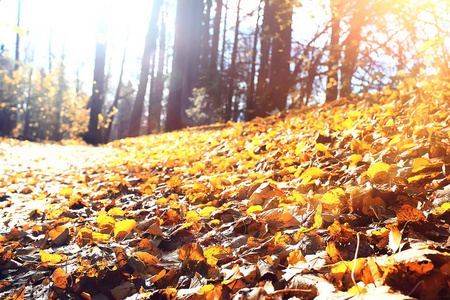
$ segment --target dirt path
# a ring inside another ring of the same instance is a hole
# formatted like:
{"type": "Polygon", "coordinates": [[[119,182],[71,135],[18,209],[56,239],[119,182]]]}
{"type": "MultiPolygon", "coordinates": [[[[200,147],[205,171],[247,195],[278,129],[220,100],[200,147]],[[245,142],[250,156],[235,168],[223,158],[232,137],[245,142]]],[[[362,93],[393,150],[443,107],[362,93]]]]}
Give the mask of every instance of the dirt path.
{"type": "Polygon", "coordinates": [[[12,228],[21,223],[30,212],[37,209],[43,211],[54,200],[44,196],[57,193],[63,188],[72,184],[84,175],[86,169],[99,164],[109,152],[114,153],[113,149],[79,145],[70,145],[35,143],[12,140],[0,140],[0,196],[8,195],[9,199],[0,202],[0,234],[5,234],[12,228]]]}

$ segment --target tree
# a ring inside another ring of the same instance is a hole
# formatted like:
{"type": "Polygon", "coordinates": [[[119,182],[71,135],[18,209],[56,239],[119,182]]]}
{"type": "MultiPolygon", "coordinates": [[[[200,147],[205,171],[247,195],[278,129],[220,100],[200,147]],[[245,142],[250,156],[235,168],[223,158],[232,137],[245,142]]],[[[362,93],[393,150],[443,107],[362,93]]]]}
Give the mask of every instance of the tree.
{"type": "Polygon", "coordinates": [[[15,46],[15,70],[17,70],[19,66],[20,58],[19,59],[20,52],[19,48],[20,44],[20,39],[21,37],[19,33],[20,29],[21,8],[22,1],[23,0],[19,0],[18,2],[17,19],[17,28],[15,46]]]}
{"type": "Polygon", "coordinates": [[[257,17],[253,41],[252,55],[251,64],[251,69],[249,78],[249,82],[247,96],[246,120],[251,120],[256,117],[257,114],[255,102],[255,84],[256,64],[258,40],[259,36],[260,24],[259,26],[260,18],[260,11],[264,0],[260,0],[260,3],[257,10],[257,17]]]}
{"type": "Polygon", "coordinates": [[[197,85],[199,77],[199,67],[201,52],[201,46],[200,48],[201,39],[203,12],[203,0],[177,0],[177,9],[175,29],[175,35],[173,55],[173,63],[170,81],[170,91],[167,106],[166,131],[171,131],[179,129],[186,126],[185,111],[188,105],[189,99],[192,95],[193,88],[197,85]]]}
{"type": "Polygon", "coordinates": [[[339,43],[339,38],[341,30],[340,25],[341,15],[340,0],[330,0],[330,7],[332,16],[330,21],[331,33],[330,42],[328,47],[329,52],[328,57],[328,74],[326,90],[326,102],[328,102],[336,100],[338,96],[338,76],[339,64],[341,57],[341,46],[339,43]]]}
{"type": "Polygon", "coordinates": [[[100,18],[98,25],[96,49],[92,95],[90,101],[90,116],[88,128],[88,131],[84,137],[85,141],[92,144],[98,144],[102,142],[102,136],[99,121],[99,114],[101,116],[104,99],[105,64],[106,54],[106,45],[107,47],[106,39],[107,25],[104,18],[100,18]]]}
{"type": "Polygon", "coordinates": [[[216,10],[214,18],[213,31],[211,50],[210,59],[209,69],[210,69],[209,75],[214,76],[217,72],[217,68],[219,48],[220,27],[221,21],[223,2],[222,0],[217,0],[216,3],[216,10]]]}
{"type": "Polygon", "coordinates": [[[272,52],[270,63],[270,71],[268,89],[268,94],[264,107],[266,113],[275,110],[281,111],[286,109],[287,99],[292,83],[290,76],[291,46],[293,5],[292,0],[273,0],[271,10],[272,8],[274,14],[273,23],[269,25],[273,26],[272,35],[272,52]]]}
{"type": "Polygon", "coordinates": [[[165,21],[163,18],[160,23],[161,24],[159,41],[158,62],[158,68],[155,77],[152,73],[152,78],[151,91],[149,99],[149,106],[147,126],[147,133],[150,134],[154,132],[159,132],[160,130],[162,103],[163,99],[164,81],[165,54],[166,42],[165,35],[166,37],[166,26],[165,21]]]}
{"type": "Polygon", "coordinates": [[[110,140],[111,136],[111,132],[114,120],[115,114],[115,112],[118,106],[119,101],[121,98],[121,91],[123,83],[123,77],[125,61],[126,59],[127,47],[128,35],[124,44],[123,56],[122,57],[121,68],[119,76],[119,81],[117,86],[115,95],[113,103],[109,109],[108,112],[107,116],[109,119],[107,123],[105,134],[104,141],[106,144],[110,140]]]}
{"type": "Polygon", "coordinates": [[[269,0],[265,0],[264,11],[264,16],[262,25],[262,29],[260,41],[260,62],[258,74],[258,78],[256,90],[256,115],[261,116],[266,115],[265,107],[263,107],[266,100],[267,92],[267,86],[269,78],[269,60],[271,44],[272,32],[273,24],[272,26],[274,16],[270,5],[271,1],[269,0]]]}
{"type": "Polygon", "coordinates": [[[231,120],[232,114],[233,103],[233,99],[235,87],[235,79],[237,75],[236,72],[236,67],[237,49],[239,41],[239,35],[240,13],[240,8],[241,0],[238,0],[236,18],[233,47],[231,59],[231,63],[230,67],[228,71],[228,81],[227,100],[225,114],[225,121],[231,120]]]}
{"type": "Polygon", "coordinates": [[[155,0],[153,5],[151,18],[149,24],[141,65],[141,71],[139,84],[137,93],[135,101],[133,107],[130,123],[129,134],[130,137],[134,137],[138,136],[140,131],[141,119],[146,90],[147,86],[150,69],[150,63],[151,57],[154,53],[156,48],[157,28],[157,23],[158,17],[160,13],[160,9],[162,5],[162,0],[155,0]]]}

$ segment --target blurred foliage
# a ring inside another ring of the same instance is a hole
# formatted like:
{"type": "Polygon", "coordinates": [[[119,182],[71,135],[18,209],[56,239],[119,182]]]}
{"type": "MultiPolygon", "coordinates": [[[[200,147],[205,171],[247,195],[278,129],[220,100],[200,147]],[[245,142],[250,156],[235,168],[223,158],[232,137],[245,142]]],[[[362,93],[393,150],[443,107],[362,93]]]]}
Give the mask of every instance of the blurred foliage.
{"type": "Polygon", "coordinates": [[[7,63],[8,58],[0,57],[2,61],[0,72],[0,115],[2,119],[0,126],[0,134],[30,140],[38,140],[65,139],[78,139],[87,130],[88,114],[87,106],[89,98],[85,93],[72,87],[73,86],[65,77],[63,63],[49,73],[35,69],[28,65],[19,64],[14,72],[11,67],[12,63],[7,63]]]}

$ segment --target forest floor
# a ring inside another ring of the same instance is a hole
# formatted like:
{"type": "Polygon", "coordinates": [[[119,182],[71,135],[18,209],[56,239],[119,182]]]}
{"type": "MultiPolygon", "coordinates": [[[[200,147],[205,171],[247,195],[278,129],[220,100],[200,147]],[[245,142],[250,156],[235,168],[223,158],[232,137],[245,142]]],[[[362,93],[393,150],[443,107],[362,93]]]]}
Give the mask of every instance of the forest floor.
{"type": "Polygon", "coordinates": [[[230,123],[117,141],[102,147],[69,144],[33,143],[7,139],[0,140],[0,298],[5,299],[349,299],[450,299],[450,109],[448,96],[436,94],[425,101],[419,95],[376,97],[355,102],[343,100],[333,104],[286,112],[245,123],[230,123]]]}

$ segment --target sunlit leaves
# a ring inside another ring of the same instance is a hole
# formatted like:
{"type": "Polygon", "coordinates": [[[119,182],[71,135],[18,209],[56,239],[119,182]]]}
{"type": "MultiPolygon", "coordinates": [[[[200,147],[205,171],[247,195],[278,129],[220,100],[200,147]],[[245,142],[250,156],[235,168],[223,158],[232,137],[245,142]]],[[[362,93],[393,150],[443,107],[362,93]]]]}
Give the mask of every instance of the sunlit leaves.
{"type": "Polygon", "coordinates": [[[56,264],[63,262],[68,259],[67,258],[67,257],[63,255],[55,254],[50,254],[43,250],[42,250],[39,252],[40,258],[43,263],[56,264]]]}
{"type": "Polygon", "coordinates": [[[131,232],[137,225],[136,221],[132,219],[126,219],[115,223],[114,228],[114,234],[115,238],[119,240],[123,239],[128,235],[131,233],[131,232]]]}

